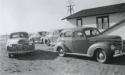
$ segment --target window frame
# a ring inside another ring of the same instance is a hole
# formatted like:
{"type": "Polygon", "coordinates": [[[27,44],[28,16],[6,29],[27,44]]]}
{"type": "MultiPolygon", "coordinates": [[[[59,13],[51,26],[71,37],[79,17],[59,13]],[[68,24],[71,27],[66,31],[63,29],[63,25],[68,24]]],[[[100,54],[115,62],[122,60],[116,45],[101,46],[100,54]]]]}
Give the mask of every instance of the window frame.
{"type": "Polygon", "coordinates": [[[104,29],[108,29],[109,27],[109,16],[100,16],[96,17],[96,24],[98,29],[104,29]],[[105,28],[104,23],[104,18],[107,18],[108,27],[106,28],[105,28]],[[100,18],[102,22],[101,23],[102,27],[101,25],[101,28],[99,26],[99,21],[98,21],[100,18]]]}
{"type": "Polygon", "coordinates": [[[77,18],[76,20],[76,24],[78,27],[83,25],[82,18],[77,18]],[[78,21],[81,21],[81,25],[78,25],[78,21]]]}

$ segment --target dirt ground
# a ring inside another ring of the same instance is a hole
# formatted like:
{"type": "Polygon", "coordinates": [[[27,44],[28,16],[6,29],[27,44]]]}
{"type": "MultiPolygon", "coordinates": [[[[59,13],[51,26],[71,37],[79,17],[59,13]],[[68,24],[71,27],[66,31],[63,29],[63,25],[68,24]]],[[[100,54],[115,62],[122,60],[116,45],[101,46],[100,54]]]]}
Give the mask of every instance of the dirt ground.
{"type": "Polygon", "coordinates": [[[101,64],[95,61],[90,58],[81,56],[69,55],[68,55],[65,57],[59,57],[58,54],[53,52],[53,48],[49,47],[48,47],[45,45],[36,45],[36,49],[34,53],[31,55],[27,54],[23,54],[18,56],[15,58],[8,58],[6,53],[5,40],[4,38],[0,38],[0,75],[125,75],[125,56],[119,57],[114,59],[111,63],[107,64],[101,64]]]}

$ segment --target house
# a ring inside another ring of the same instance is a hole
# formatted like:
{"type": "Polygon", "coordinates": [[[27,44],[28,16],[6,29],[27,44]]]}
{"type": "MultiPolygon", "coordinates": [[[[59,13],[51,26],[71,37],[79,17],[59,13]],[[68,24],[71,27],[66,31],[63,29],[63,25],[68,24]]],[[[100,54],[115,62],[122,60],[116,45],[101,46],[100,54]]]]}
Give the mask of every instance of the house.
{"type": "Polygon", "coordinates": [[[82,10],[73,14],[62,19],[63,20],[67,20],[67,24],[73,25],[79,27],[85,26],[96,27],[101,31],[103,31],[111,27],[121,21],[125,18],[125,3],[121,3],[119,4],[109,5],[107,6],[99,7],[88,9],[82,10]]]}
{"type": "Polygon", "coordinates": [[[103,32],[102,33],[102,34],[107,35],[117,35],[121,36],[124,41],[125,39],[125,19],[122,20],[113,26],[107,29],[103,32]]]}

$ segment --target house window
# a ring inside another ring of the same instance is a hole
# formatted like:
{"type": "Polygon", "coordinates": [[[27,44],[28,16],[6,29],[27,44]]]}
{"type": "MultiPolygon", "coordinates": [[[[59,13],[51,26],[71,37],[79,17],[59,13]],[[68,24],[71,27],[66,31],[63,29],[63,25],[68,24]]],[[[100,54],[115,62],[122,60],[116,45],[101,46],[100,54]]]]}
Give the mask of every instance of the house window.
{"type": "Polygon", "coordinates": [[[96,18],[97,22],[97,28],[100,29],[105,29],[109,28],[109,16],[100,16],[102,17],[98,17],[96,18]]]}
{"type": "Polygon", "coordinates": [[[79,27],[83,26],[82,25],[82,18],[78,18],[80,19],[76,19],[76,25],[79,27]]]}

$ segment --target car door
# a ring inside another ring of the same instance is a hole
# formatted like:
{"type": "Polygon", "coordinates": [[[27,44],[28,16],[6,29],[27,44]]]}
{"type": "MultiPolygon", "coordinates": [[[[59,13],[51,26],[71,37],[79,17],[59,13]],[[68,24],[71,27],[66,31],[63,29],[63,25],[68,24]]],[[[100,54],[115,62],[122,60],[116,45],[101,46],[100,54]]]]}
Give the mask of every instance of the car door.
{"type": "Polygon", "coordinates": [[[73,48],[72,43],[73,38],[72,40],[73,32],[71,30],[69,31],[64,32],[64,38],[63,36],[64,43],[66,48],[68,48],[69,52],[72,52],[73,48]]]}
{"type": "Polygon", "coordinates": [[[78,31],[74,31],[74,34],[72,42],[73,50],[73,52],[77,53],[81,53],[86,54],[87,53],[88,45],[88,40],[86,38],[85,33],[84,35],[83,30],[76,30],[78,31]]]}

